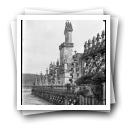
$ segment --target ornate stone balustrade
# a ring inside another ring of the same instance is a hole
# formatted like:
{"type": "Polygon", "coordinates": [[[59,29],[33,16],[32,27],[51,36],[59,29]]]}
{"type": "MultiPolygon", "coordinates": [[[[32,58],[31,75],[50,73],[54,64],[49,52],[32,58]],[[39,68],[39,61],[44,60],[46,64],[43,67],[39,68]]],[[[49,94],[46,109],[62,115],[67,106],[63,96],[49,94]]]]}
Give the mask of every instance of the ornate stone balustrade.
{"type": "Polygon", "coordinates": [[[99,32],[95,38],[95,36],[91,39],[93,40],[89,39],[89,40],[85,42],[84,47],[84,52],[81,58],[80,57],[81,65],[77,67],[81,69],[82,70],[79,70],[78,74],[81,74],[80,78],[78,78],[75,82],[75,83],[80,84],[98,83],[106,82],[105,81],[106,71],[105,67],[106,63],[106,52],[105,31],[101,31],[103,32],[100,35],[99,32]]]}
{"type": "Polygon", "coordinates": [[[84,52],[83,57],[85,57],[89,55],[93,55],[93,54],[97,53],[97,52],[102,50],[105,49],[105,31],[102,31],[101,37],[99,33],[98,33],[96,38],[95,36],[91,39],[93,40],[89,39],[89,40],[85,42],[84,47],[84,52]]]}

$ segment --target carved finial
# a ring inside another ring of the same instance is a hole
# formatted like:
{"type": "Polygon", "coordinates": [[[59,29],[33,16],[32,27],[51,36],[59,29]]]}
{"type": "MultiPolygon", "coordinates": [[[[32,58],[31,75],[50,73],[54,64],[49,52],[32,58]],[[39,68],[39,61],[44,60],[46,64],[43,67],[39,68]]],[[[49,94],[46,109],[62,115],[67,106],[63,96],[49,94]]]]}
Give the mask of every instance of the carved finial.
{"type": "Polygon", "coordinates": [[[84,50],[86,50],[86,44],[84,44],[84,50]]]}
{"type": "Polygon", "coordinates": [[[85,42],[86,48],[87,50],[88,48],[88,42],[87,41],[85,42]]]}
{"type": "Polygon", "coordinates": [[[95,45],[96,45],[96,40],[95,35],[92,40],[92,44],[95,45]]]}
{"type": "Polygon", "coordinates": [[[90,38],[88,41],[88,48],[91,47],[92,42],[90,38]]]}
{"type": "Polygon", "coordinates": [[[99,32],[97,35],[96,41],[97,39],[97,43],[98,43],[102,42],[100,40],[101,38],[99,32]]]}
{"type": "Polygon", "coordinates": [[[70,29],[73,31],[72,25],[70,21],[70,29]]]}
{"type": "Polygon", "coordinates": [[[68,25],[68,20],[66,20],[65,27],[69,26],[68,25]]]}
{"type": "Polygon", "coordinates": [[[56,63],[58,67],[59,65],[59,60],[57,58],[57,62],[56,63]]]}
{"type": "Polygon", "coordinates": [[[75,53],[76,56],[76,52],[77,52],[76,50],[74,51],[75,53]]]}
{"type": "Polygon", "coordinates": [[[48,68],[46,68],[46,74],[48,74],[48,68]]]}
{"type": "Polygon", "coordinates": [[[101,35],[102,39],[105,39],[105,30],[103,30],[101,35]]]}
{"type": "Polygon", "coordinates": [[[68,22],[68,26],[67,27],[69,31],[73,31],[72,25],[71,22],[68,22]]]}
{"type": "Polygon", "coordinates": [[[84,45],[84,53],[86,53],[88,49],[88,47],[87,40],[84,45]]]}
{"type": "Polygon", "coordinates": [[[65,24],[65,27],[64,34],[68,31],[73,31],[72,25],[70,21],[69,23],[68,19],[65,24]]]}
{"type": "Polygon", "coordinates": [[[88,43],[90,43],[91,45],[92,42],[90,38],[88,41],[88,43]]]}
{"type": "Polygon", "coordinates": [[[68,29],[70,29],[70,22],[68,22],[68,29]]]}
{"type": "Polygon", "coordinates": [[[49,66],[49,71],[52,67],[52,60],[49,66]]]}
{"type": "Polygon", "coordinates": [[[69,21],[67,19],[67,29],[69,26],[69,21]]]}

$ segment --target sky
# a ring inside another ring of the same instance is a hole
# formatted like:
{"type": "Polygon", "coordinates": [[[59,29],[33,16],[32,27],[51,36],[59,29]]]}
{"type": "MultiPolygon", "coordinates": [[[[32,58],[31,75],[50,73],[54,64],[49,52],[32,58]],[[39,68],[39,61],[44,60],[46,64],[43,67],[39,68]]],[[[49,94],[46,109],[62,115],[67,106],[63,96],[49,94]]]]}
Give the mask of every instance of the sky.
{"type": "MultiPolygon", "coordinates": [[[[65,24],[66,20],[26,20],[24,21],[23,22],[23,73],[27,73],[40,74],[42,70],[43,75],[44,74],[46,73],[46,68],[48,68],[50,63],[59,60],[59,45],[65,41],[64,31],[65,27],[65,24]]],[[[104,22],[100,20],[70,20],[68,21],[72,23],[73,30],[72,35],[72,43],[74,43],[74,46],[73,51],[75,51],[75,50],[79,53],[83,53],[84,49],[84,44],[88,39],[92,39],[94,37],[92,36],[97,36],[97,33],[101,33],[104,28],[104,22]]]]}

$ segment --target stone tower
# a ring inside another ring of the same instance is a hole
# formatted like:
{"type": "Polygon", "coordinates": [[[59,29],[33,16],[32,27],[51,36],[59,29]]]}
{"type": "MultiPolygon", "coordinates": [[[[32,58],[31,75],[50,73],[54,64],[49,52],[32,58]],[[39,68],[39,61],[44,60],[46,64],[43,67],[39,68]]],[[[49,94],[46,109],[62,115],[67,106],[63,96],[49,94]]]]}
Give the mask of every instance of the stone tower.
{"type": "Polygon", "coordinates": [[[73,30],[71,22],[67,21],[66,20],[64,33],[65,37],[65,42],[64,42],[59,46],[60,54],[60,72],[61,70],[60,75],[60,80],[61,84],[71,83],[69,81],[70,77],[70,73],[68,68],[72,61],[73,51],[73,46],[74,46],[72,42],[72,32],[73,30]]]}

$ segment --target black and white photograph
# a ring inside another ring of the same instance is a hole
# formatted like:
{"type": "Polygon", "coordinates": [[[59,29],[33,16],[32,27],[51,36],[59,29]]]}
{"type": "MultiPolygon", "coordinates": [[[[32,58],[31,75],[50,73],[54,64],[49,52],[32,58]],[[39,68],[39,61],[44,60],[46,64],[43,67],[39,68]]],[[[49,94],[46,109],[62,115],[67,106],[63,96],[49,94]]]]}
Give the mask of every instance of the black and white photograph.
{"type": "Polygon", "coordinates": [[[77,15],[51,15],[29,16],[31,15],[24,16],[20,15],[17,19],[17,75],[18,79],[17,86],[17,104],[18,110],[62,110],[110,110],[110,16],[106,15],[83,15],[85,16],[77,15]]]}

